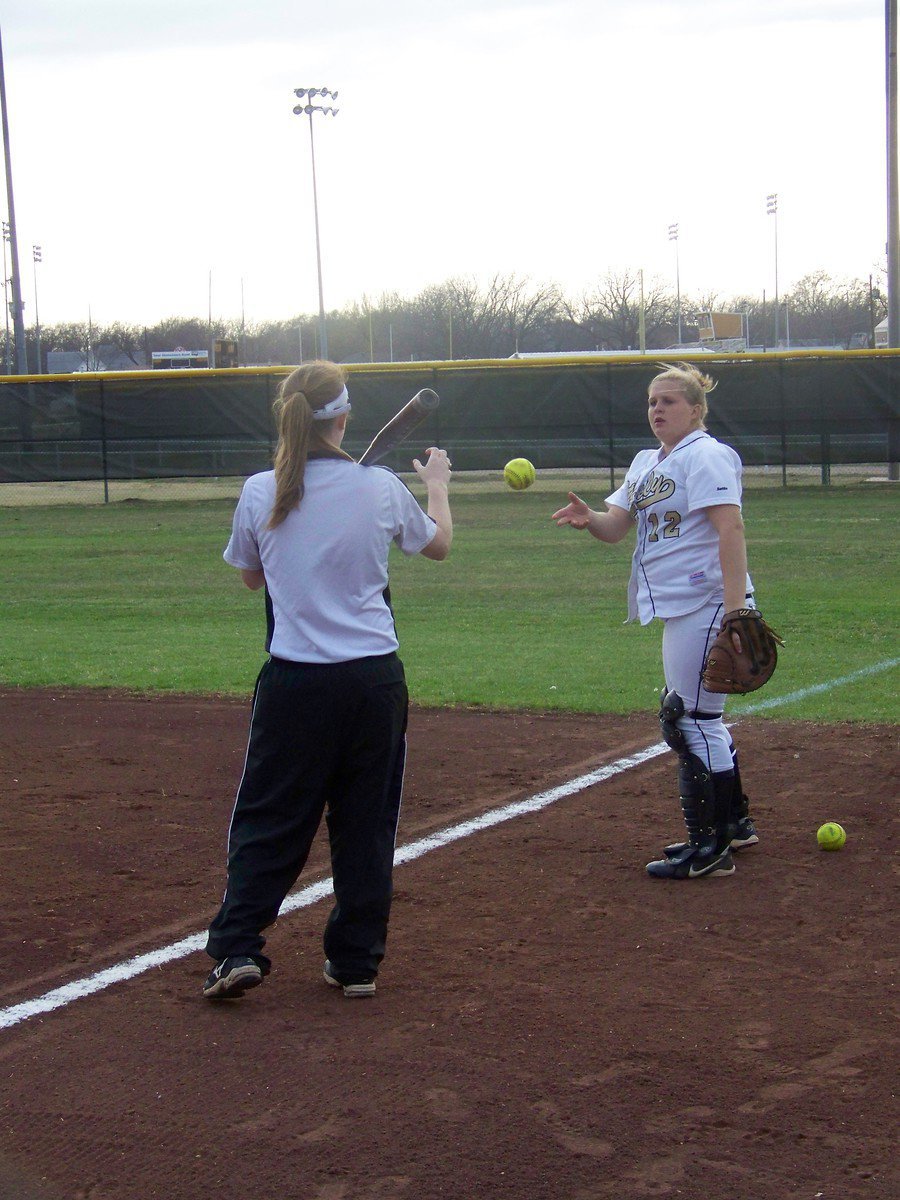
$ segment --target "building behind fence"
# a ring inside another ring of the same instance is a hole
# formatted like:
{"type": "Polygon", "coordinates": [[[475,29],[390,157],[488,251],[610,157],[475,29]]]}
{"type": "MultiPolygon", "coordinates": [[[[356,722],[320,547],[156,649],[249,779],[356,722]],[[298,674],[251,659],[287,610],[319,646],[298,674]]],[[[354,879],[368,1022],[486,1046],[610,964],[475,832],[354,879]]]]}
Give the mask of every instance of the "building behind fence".
{"type": "MultiPolygon", "coordinates": [[[[291,367],[101,373],[0,378],[0,482],[103,481],[244,476],[270,466],[275,434],[271,411],[276,388],[291,367]]],[[[499,469],[511,457],[525,455],[539,468],[590,468],[614,470],[627,467],[637,450],[652,442],[646,419],[646,388],[658,366],[654,355],[624,355],[599,358],[466,361],[348,366],[353,413],[344,445],[351,454],[360,454],[380,427],[421,387],[434,388],[442,404],[406,446],[385,461],[397,469],[409,469],[409,459],[426,445],[439,444],[449,451],[457,471],[499,469]]],[[[738,450],[746,466],[781,467],[819,466],[825,483],[834,464],[885,464],[892,479],[900,462],[900,350],[702,356],[702,365],[720,384],[710,397],[709,431],[738,450]]]]}

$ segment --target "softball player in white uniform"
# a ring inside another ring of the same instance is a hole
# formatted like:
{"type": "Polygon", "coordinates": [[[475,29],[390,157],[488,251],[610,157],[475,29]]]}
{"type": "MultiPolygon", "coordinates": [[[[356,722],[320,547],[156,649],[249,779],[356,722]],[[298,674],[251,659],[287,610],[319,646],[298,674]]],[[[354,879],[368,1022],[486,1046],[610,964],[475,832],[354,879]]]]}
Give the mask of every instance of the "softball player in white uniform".
{"type": "Polygon", "coordinates": [[[207,953],[217,961],[202,990],[210,1000],[234,997],[259,984],[270,969],[262,930],[272,923],[304,865],[323,814],[327,813],[335,902],[324,933],[325,980],[349,996],[371,996],[385,946],[392,891],[392,865],[405,762],[408,697],[388,590],[388,554],[393,542],[406,554],[446,559],[453,536],[447,493],[451,467],[445,451],[432,447],[426,463],[413,462],[429,496],[427,515],[399,477],[379,466],[361,466],[340,449],[350,407],[342,368],[320,361],[299,367],[282,383],[275,408],[280,434],[274,469],[247,479],[234,515],[232,535],[224,555],[251,589],[266,587],[268,661],[262,667],[254,694],[248,749],[228,836],[228,877],[224,901],[208,932],[207,953]]]}
{"type": "Polygon", "coordinates": [[[732,850],[759,842],[741,785],[733,742],[723,720],[725,695],[706,692],[702,685],[703,663],[725,612],[753,606],[741,512],[741,462],[734,450],[711,437],[705,430],[706,394],[715,386],[712,380],[687,364],[667,368],[652,381],[649,390],[649,421],[660,448],[641,451],[631,464],[623,484],[606,499],[607,513],[594,512],[572,492],[567,506],[552,515],[558,524],[589,530],[599,541],[618,543],[635,524],[637,536],[628,593],[628,618],[646,624],[658,617],[664,624],[662,648],[665,685],[661,700],[660,721],[666,742],[679,754],[679,785],[688,841],[667,846],[662,859],[647,865],[651,876],[678,879],[733,874],[732,850]]]}

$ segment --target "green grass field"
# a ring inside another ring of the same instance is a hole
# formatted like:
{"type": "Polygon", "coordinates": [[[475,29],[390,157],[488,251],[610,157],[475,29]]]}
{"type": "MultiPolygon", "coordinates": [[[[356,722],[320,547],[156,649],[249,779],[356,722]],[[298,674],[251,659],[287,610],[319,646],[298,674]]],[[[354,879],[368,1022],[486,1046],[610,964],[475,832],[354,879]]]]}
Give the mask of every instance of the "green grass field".
{"type": "MultiPolygon", "coordinates": [[[[612,548],[550,522],[550,514],[564,499],[570,480],[543,477],[526,493],[512,493],[493,480],[458,478],[451,491],[457,533],[451,558],[444,564],[392,556],[392,595],[413,699],[418,703],[620,712],[651,709],[660,683],[660,626],[623,625],[632,539],[612,548]]],[[[93,686],[145,691],[248,694],[264,654],[263,595],[247,591],[221,557],[229,533],[233,501],[220,499],[195,502],[129,502],[109,506],[0,507],[6,584],[0,618],[0,682],[7,686],[93,686]]],[[[744,497],[750,559],[759,605],[786,642],[776,674],[764,692],[731,702],[731,712],[900,659],[897,614],[897,489],[886,483],[845,487],[749,488],[744,497]]],[[[897,722],[899,666],[895,665],[771,710],[773,717],[897,722]]],[[[573,485],[595,508],[601,506],[607,479],[579,477],[573,485]]]]}

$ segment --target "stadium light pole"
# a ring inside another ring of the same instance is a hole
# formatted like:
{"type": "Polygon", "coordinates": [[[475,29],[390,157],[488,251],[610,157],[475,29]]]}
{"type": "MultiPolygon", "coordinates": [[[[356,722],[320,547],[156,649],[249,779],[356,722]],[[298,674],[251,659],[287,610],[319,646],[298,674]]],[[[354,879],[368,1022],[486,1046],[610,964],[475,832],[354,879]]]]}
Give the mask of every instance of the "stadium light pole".
{"type": "Polygon", "coordinates": [[[678,341],[679,347],[682,342],[682,321],[680,291],[680,274],[679,251],[678,243],[679,239],[679,223],[669,224],[668,231],[669,241],[675,241],[676,270],[677,312],[677,319],[678,341]]]}
{"type": "Polygon", "coordinates": [[[337,116],[338,108],[311,103],[316,96],[337,100],[338,92],[323,88],[296,88],[294,94],[299,99],[307,98],[307,103],[296,105],[293,110],[294,115],[306,115],[309,119],[309,125],[316,248],[319,308],[319,356],[325,360],[328,356],[324,301],[316,177],[313,122],[313,114],[320,113],[324,116],[337,116]]]}
{"type": "Polygon", "coordinates": [[[242,276],[240,281],[241,301],[241,327],[239,355],[239,364],[246,367],[245,340],[245,307],[244,284],[244,279],[242,276]]]}
{"type": "Polygon", "coordinates": [[[36,374],[42,373],[41,362],[41,331],[39,317],[38,298],[37,275],[36,268],[37,264],[42,262],[42,247],[38,244],[33,244],[32,248],[33,260],[34,288],[35,320],[36,350],[36,374]]]}
{"type": "Polygon", "coordinates": [[[18,258],[15,215],[4,69],[3,65],[2,42],[0,40],[0,117],[2,117],[2,131],[4,147],[10,255],[10,283],[12,291],[12,298],[8,305],[13,321],[15,345],[16,371],[20,374],[27,374],[27,365],[24,320],[24,304],[22,300],[18,258]]]}
{"type": "Polygon", "coordinates": [[[777,351],[779,344],[779,298],[778,275],[778,225],[777,221],[778,203],[777,194],[768,194],[767,199],[767,214],[774,217],[774,253],[775,275],[775,297],[774,306],[775,320],[774,347],[777,351]]]}
{"type": "Polygon", "coordinates": [[[897,0],[886,0],[886,108],[887,152],[887,236],[888,347],[900,349],[900,185],[898,181],[898,73],[897,69],[898,13],[897,0]]]}
{"type": "Polygon", "coordinates": [[[2,225],[3,251],[4,301],[5,320],[4,363],[4,373],[10,375],[10,342],[9,319],[10,315],[8,254],[7,249],[10,240],[9,223],[3,220],[2,225]]]}
{"type": "MultiPolygon", "coordinates": [[[[885,45],[886,67],[887,196],[887,240],[886,249],[887,265],[888,347],[900,349],[900,185],[898,181],[898,70],[897,66],[898,16],[897,0],[886,0],[885,11],[886,39],[885,45]]],[[[888,478],[893,481],[900,480],[900,423],[893,421],[890,427],[888,454],[888,478]]]]}

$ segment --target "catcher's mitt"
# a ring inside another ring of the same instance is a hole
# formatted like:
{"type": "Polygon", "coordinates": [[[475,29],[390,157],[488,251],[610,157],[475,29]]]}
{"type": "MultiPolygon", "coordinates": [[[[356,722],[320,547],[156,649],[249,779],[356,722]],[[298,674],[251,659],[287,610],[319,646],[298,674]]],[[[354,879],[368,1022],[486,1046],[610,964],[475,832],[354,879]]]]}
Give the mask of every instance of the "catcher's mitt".
{"type": "Polygon", "coordinates": [[[720,631],[709,650],[703,671],[703,685],[709,692],[730,694],[751,692],[761,687],[771,678],[777,663],[777,646],[784,646],[783,641],[768,625],[757,609],[737,609],[724,614],[721,624],[720,631]],[[741,650],[736,649],[733,639],[734,633],[739,637],[741,650]]]}

